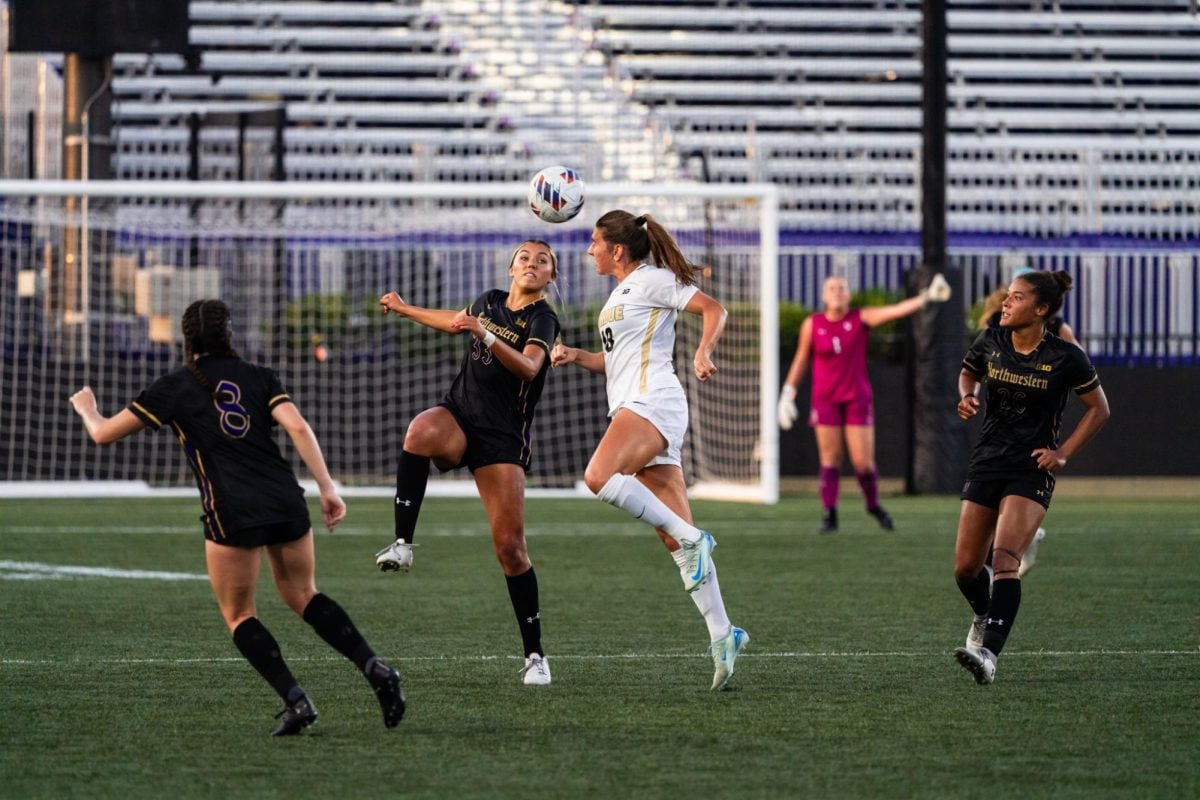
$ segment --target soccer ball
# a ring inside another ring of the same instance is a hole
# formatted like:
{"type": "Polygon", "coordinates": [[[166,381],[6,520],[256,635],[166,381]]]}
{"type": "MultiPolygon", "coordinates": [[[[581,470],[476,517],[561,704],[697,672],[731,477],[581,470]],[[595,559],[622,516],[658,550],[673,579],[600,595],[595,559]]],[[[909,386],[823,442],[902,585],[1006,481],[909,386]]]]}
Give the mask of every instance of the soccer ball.
{"type": "Polygon", "coordinates": [[[529,204],[533,213],[544,221],[554,223],[565,222],[575,217],[584,205],[584,192],[582,179],[576,170],[563,166],[551,166],[541,170],[532,177],[528,193],[529,204]]]}

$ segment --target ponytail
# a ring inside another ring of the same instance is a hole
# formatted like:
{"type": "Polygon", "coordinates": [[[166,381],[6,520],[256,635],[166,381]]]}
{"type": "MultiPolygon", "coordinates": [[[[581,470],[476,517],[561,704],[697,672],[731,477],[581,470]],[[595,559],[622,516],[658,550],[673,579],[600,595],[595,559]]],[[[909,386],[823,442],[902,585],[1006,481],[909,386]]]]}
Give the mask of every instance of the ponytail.
{"type": "Polygon", "coordinates": [[[595,225],[608,245],[624,245],[633,261],[640,262],[650,256],[655,265],[672,271],[680,285],[689,286],[696,283],[698,266],[688,261],[669,232],[649,214],[635,216],[624,210],[614,210],[603,215],[595,225]]]}

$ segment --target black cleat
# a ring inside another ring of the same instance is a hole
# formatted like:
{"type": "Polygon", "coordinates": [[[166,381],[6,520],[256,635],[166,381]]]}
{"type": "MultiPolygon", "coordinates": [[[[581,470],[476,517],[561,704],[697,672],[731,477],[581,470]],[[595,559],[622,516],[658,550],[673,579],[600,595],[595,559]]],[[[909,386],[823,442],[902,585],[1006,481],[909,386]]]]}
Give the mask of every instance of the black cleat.
{"type": "Polygon", "coordinates": [[[387,728],[396,727],[403,718],[406,708],[406,700],[399,673],[380,659],[375,658],[373,663],[367,671],[366,676],[374,692],[382,710],[384,723],[387,728]]]}
{"type": "Polygon", "coordinates": [[[821,523],[819,530],[819,534],[837,534],[838,526],[837,508],[830,508],[824,510],[821,523]]]}
{"type": "Polygon", "coordinates": [[[281,720],[279,724],[272,732],[271,736],[285,736],[297,734],[306,727],[312,724],[317,720],[318,714],[310,699],[305,694],[295,703],[286,707],[275,717],[281,720]]]}
{"type": "Polygon", "coordinates": [[[867,512],[876,518],[881,528],[887,531],[894,531],[894,521],[888,512],[882,506],[878,506],[874,509],[869,509],[867,512]]]}

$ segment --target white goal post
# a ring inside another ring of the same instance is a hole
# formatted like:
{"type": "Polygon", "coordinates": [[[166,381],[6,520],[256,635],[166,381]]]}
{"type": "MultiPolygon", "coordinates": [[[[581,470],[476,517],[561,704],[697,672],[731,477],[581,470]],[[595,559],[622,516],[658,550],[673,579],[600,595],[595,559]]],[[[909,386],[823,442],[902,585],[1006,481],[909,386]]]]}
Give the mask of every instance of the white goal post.
{"type": "MultiPolygon", "coordinates": [[[[116,413],[158,376],[183,363],[178,318],[190,301],[221,296],[235,314],[235,345],[244,357],[274,367],[317,432],[332,471],[347,495],[390,495],[403,433],[411,417],[439,401],[459,367],[463,346],[457,338],[379,314],[376,299],[392,288],[417,305],[458,309],[489,288],[508,288],[505,270],[513,247],[529,237],[547,240],[559,256],[560,278],[551,296],[562,322],[564,343],[597,350],[596,313],[614,286],[611,278],[597,276],[586,252],[594,220],[612,207],[653,214],[670,230],[689,259],[709,267],[699,285],[731,312],[716,360],[720,372],[702,385],[690,371],[700,324],[685,314],[677,326],[676,370],[689,396],[691,427],[684,449],[684,470],[694,497],[773,503],[778,499],[778,434],[774,406],[779,378],[778,313],[778,194],[774,185],[589,183],[584,211],[571,222],[551,226],[528,212],[525,183],[297,183],[0,181],[0,497],[41,496],[53,485],[68,493],[129,496],[132,487],[176,492],[193,482],[171,436],[144,433],[103,449],[90,443],[66,401],[72,391],[92,384],[105,414],[116,413]]],[[[588,457],[606,426],[603,378],[567,367],[550,375],[537,412],[529,495],[576,495],[588,457]]],[[[474,495],[474,485],[465,469],[431,479],[430,495],[474,495]]]]}

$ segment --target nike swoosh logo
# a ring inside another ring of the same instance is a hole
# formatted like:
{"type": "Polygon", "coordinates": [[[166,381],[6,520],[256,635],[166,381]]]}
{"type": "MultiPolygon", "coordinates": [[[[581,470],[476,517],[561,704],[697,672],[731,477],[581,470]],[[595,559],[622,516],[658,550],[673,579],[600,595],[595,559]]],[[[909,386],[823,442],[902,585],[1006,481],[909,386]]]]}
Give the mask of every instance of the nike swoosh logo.
{"type": "MultiPolygon", "coordinates": [[[[698,560],[696,573],[691,576],[692,580],[699,580],[702,575],[704,564],[703,554],[701,554],[701,558],[698,560]]],[[[700,543],[698,541],[697,548],[702,546],[703,538],[700,543]]]]}

